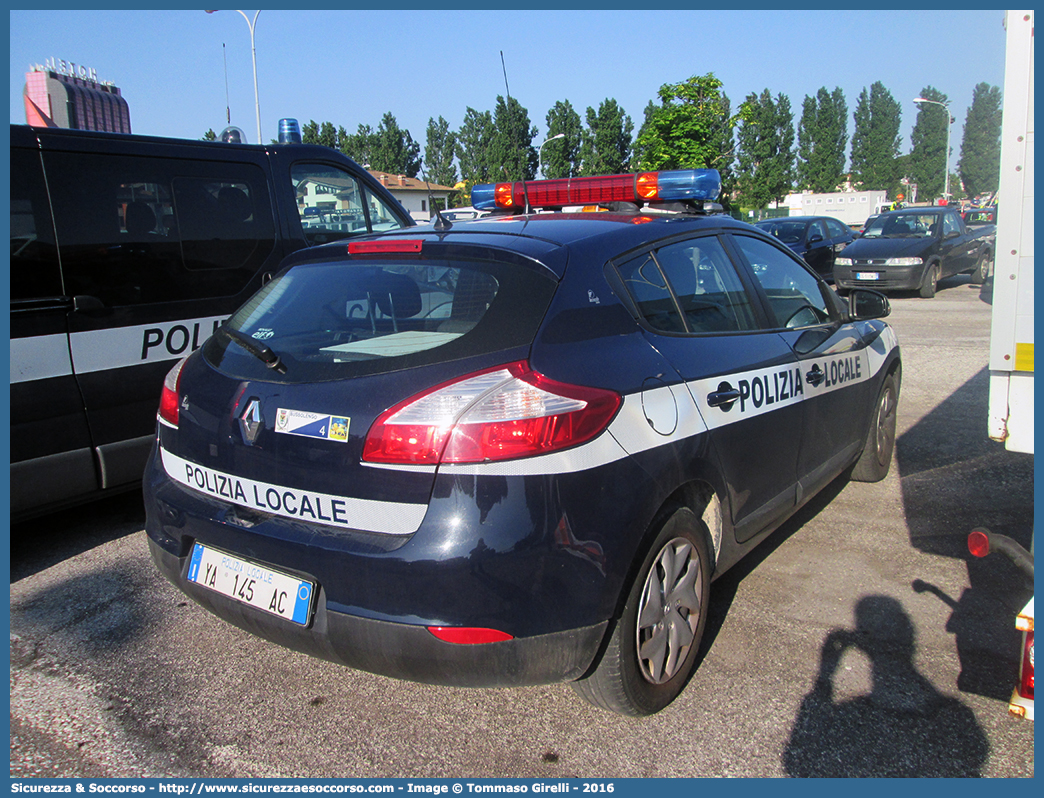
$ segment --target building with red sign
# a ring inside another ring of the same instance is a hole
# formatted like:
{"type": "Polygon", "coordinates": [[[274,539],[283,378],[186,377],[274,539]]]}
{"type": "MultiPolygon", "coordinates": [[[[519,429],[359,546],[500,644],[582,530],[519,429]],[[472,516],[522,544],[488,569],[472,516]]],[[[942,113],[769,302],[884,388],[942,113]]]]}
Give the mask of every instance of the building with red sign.
{"type": "Polygon", "coordinates": [[[99,82],[94,70],[70,62],[49,60],[46,66],[36,65],[27,75],[23,93],[27,124],[40,127],[51,127],[124,133],[131,133],[129,106],[117,87],[109,82],[99,82]]]}

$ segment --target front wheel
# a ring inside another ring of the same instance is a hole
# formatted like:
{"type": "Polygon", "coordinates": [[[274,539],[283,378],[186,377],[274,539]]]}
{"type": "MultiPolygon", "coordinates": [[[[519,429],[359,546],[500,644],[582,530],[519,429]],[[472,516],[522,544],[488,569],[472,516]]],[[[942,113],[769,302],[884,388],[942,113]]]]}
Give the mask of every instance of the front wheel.
{"type": "Polygon", "coordinates": [[[874,413],[863,451],[852,472],[852,479],[861,482],[879,482],[887,476],[893,456],[897,423],[898,381],[895,371],[885,378],[874,413]]]}
{"type": "Polygon", "coordinates": [[[606,650],[593,673],[584,679],[572,683],[575,691],[586,700],[599,707],[626,715],[641,716],[658,712],[672,702],[684,687],[693,669],[705,626],[709,597],[710,569],[706,527],[690,509],[680,508],[673,511],[662,523],[631,589],[622,613],[616,623],[606,650]]]}
{"type": "Polygon", "coordinates": [[[933,264],[928,268],[919,291],[920,298],[931,298],[935,296],[940,273],[940,268],[938,264],[933,264]]]}

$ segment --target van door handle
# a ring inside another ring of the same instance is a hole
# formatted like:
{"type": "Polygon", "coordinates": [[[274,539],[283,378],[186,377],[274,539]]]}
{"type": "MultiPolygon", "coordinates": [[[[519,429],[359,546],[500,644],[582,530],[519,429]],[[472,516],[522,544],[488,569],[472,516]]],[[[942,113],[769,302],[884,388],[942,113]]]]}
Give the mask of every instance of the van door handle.
{"type": "Polygon", "coordinates": [[[814,386],[817,386],[825,380],[826,375],[820,368],[818,364],[815,364],[806,375],[806,382],[814,386]]]}

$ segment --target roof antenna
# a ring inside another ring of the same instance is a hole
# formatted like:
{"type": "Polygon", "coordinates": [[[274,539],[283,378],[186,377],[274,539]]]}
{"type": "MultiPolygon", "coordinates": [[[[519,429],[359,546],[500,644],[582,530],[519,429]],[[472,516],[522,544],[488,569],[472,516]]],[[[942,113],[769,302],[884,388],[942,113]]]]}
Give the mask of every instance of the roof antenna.
{"type": "Polygon", "coordinates": [[[425,173],[421,173],[423,178],[428,192],[429,204],[434,211],[437,218],[433,228],[437,232],[443,232],[451,229],[452,224],[443,217],[437,204],[433,196],[425,173]]]}
{"type": "MultiPolygon", "coordinates": [[[[500,54],[502,62],[502,67],[504,76],[507,99],[506,110],[510,116],[510,102],[511,100],[506,71],[506,65],[504,59],[503,52],[501,49],[500,54]]],[[[523,171],[521,179],[525,204],[524,211],[525,215],[529,215],[531,211],[524,173],[525,168],[523,165],[523,171]]],[[[502,169],[504,172],[509,182],[511,179],[506,170],[506,166],[502,165],[502,169]]]]}

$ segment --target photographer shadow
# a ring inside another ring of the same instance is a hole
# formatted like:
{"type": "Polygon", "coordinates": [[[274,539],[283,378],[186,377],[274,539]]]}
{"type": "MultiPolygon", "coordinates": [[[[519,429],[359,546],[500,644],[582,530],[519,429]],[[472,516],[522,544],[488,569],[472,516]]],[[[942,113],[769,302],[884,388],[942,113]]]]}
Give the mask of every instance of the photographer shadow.
{"type": "Polygon", "coordinates": [[[990,751],[988,741],[970,709],[957,699],[941,694],[914,666],[915,629],[898,599],[876,595],[862,598],[855,607],[856,628],[831,630],[824,642],[816,685],[803,701],[783,757],[783,768],[790,777],[978,777],[990,751]],[[834,701],[834,678],[843,655],[850,647],[865,654],[870,664],[871,692],[846,701],[834,701]]]}

